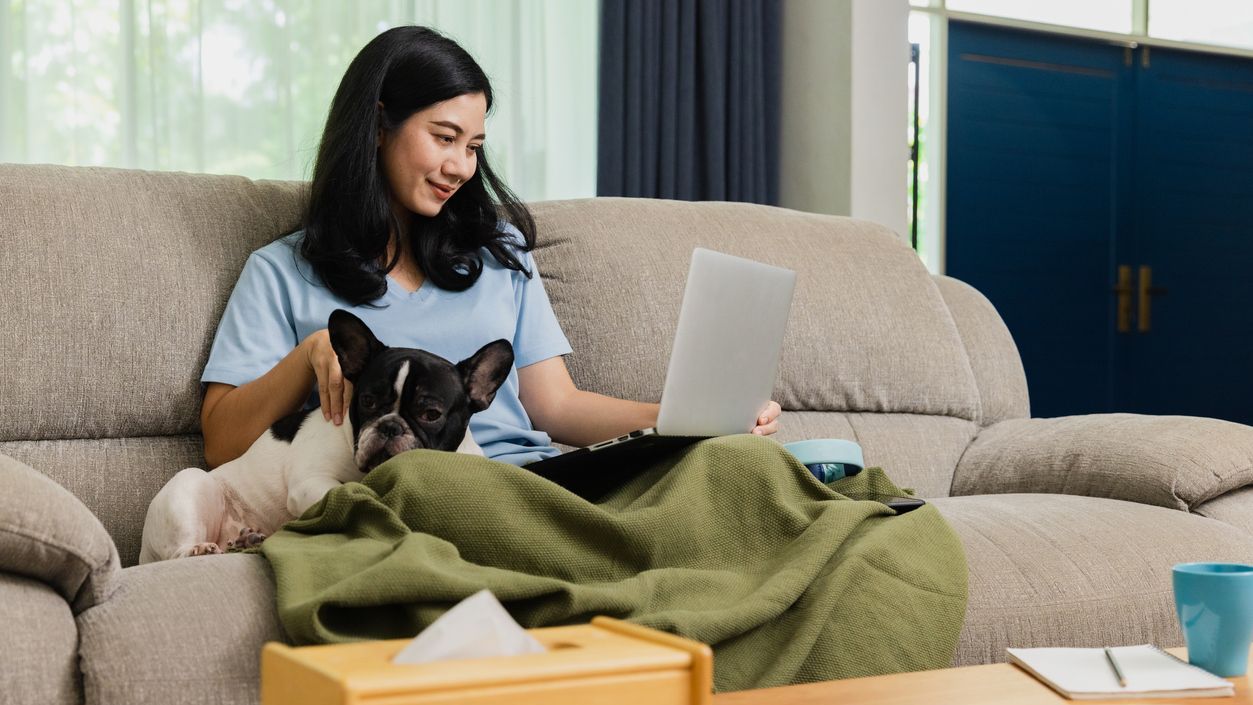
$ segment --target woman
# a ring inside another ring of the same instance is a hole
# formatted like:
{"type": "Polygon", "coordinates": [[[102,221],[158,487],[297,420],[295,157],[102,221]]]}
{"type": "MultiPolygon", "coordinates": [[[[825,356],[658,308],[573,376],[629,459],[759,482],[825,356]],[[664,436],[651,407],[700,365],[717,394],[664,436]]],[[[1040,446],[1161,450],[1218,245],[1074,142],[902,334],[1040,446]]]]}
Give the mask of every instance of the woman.
{"type": "MultiPolygon", "coordinates": [[[[488,457],[520,465],[558,453],[552,442],[583,446],[656,424],[658,405],[613,398],[576,389],[561,356],[572,351],[554,316],[530,252],[535,244],[535,227],[529,211],[492,171],[483,150],[485,118],[493,103],[488,79],[466,50],[431,29],[410,26],[390,29],[367,44],[349,66],[333,100],[314,169],[305,228],[251,254],[228,303],[201,380],[207,384],[201,414],[206,460],[213,467],[240,456],[273,422],[315,400],[308,395],[313,384],[324,416],[340,425],[352,394],[324,329],[331,309],[344,308],[356,313],[389,346],[423,348],[456,362],[491,340],[504,337],[513,343],[516,365],[489,408],[471,418],[470,432],[488,457]]],[[[753,433],[775,433],[780,405],[770,401],[753,433]]]]}

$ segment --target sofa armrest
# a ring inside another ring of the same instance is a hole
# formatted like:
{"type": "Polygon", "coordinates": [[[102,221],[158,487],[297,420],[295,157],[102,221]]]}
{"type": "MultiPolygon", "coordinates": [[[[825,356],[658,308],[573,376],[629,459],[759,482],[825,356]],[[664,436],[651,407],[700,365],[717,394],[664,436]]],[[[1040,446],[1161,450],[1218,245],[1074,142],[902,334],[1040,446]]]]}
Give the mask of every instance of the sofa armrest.
{"type": "Polygon", "coordinates": [[[1187,511],[1222,494],[1253,483],[1253,427],[1209,418],[1123,414],[1097,414],[1059,418],[1006,420],[981,430],[956,467],[951,494],[1048,493],[1113,498],[1187,511]]]}
{"type": "Polygon", "coordinates": [[[0,571],[28,577],[47,584],[68,602],[73,613],[77,614],[107,599],[115,587],[120,561],[114,542],[96,516],[71,493],[46,476],[10,457],[0,454],[0,559],[0,571]]]}

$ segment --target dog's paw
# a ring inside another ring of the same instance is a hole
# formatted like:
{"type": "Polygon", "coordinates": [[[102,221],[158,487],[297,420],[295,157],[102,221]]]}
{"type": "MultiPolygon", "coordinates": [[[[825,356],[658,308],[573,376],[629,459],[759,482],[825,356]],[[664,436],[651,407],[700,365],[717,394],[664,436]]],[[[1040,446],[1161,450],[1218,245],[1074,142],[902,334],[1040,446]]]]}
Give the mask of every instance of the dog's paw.
{"type": "Polygon", "coordinates": [[[266,534],[257,531],[251,528],[242,528],[238,537],[227,542],[227,551],[229,552],[246,550],[258,546],[267,538],[266,534]]]}
{"type": "Polygon", "coordinates": [[[209,542],[194,544],[187,552],[187,556],[195,556],[221,554],[223,552],[221,548],[217,543],[209,542]]]}

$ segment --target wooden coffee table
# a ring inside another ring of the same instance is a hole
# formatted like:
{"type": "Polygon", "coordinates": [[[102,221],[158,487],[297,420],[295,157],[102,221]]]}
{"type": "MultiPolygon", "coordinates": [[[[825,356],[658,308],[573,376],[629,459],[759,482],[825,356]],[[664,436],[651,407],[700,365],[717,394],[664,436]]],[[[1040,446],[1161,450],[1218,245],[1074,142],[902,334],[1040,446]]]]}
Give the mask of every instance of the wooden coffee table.
{"type": "MultiPolygon", "coordinates": [[[[1105,701],[1069,701],[1021,669],[1006,663],[851,679],[776,688],[742,691],[715,695],[714,705],[885,705],[1056,705],[1060,703],[1104,703],[1124,705],[1161,705],[1168,703],[1195,705],[1253,705],[1253,694],[1250,690],[1247,676],[1231,679],[1235,685],[1235,697],[1180,699],[1125,699],[1105,701]]],[[[1186,658],[1186,649],[1168,649],[1182,658],[1186,658]]]]}

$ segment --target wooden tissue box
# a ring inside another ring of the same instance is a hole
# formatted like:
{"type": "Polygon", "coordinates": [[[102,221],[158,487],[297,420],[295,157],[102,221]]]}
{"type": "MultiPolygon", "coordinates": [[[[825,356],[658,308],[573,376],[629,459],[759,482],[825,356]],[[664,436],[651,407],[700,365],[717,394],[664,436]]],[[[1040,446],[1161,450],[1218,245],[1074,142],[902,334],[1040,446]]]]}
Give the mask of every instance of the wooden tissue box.
{"type": "Polygon", "coordinates": [[[267,642],[261,654],[261,705],[428,705],[435,704],[498,705],[619,705],[709,705],[712,700],[712,650],[705,644],[607,617],[595,617],[591,624],[528,630],[548,651],[515,656],[445,661],[418,665],[395,665],[390,660],[411,640],[403,639],[320,646],[293,647],[267,642]]]}

